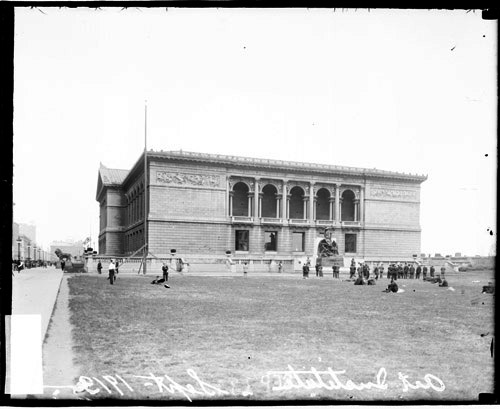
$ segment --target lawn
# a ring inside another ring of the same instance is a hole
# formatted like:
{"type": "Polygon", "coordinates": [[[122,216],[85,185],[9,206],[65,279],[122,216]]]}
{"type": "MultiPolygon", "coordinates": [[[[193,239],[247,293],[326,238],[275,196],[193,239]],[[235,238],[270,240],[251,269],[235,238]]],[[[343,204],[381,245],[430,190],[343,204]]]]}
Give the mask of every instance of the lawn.
{"type": "Polygon", "coordinates": [[[104,276],[77,275],[69,279],[71,320],[75,342],[74,353],[87,389],[82,394],[91,399],[105,398],[198,400],[203,399],[273,400],[298,399],[328,399],[345,401],[400,400],[477,400],[479,392],[493,392],[493,360],[489,354],[493,324],[493,295],[481,295],[481,288],[492,276],[492,272],[475,272],[447,278],[454,291],[417,280],[399,280],[403,293],[382,293],[388,282],[385,278],[375,286],[358,286],[328,277],[303,280],[299,277],[201,277],[174,275],[169,282],[171,289],[149,284],[153,277],[122,275],[112,287],[104,276]]]}

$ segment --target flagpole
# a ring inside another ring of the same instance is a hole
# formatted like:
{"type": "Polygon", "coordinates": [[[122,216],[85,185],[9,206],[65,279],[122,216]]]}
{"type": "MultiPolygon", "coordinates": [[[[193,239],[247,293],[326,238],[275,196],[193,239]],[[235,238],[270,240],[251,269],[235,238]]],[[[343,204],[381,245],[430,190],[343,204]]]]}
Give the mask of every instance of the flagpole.
{"type": "Polygon", "coordinates": [[[147,271],[147,256],[149,252],[148,243],[148,226],[147,222],[148,214],[148,188],[147,165],[147,100],[145,100],[145,119],[144,142],[144,230],[144,249],[143,272],[144,276],[147,271]]]}

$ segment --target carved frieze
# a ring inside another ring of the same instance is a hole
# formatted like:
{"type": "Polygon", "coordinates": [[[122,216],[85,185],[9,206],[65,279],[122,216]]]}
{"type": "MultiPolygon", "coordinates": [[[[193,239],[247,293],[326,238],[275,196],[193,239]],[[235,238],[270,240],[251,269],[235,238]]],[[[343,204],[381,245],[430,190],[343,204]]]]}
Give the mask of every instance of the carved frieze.
{"type": "Polygon", "coordinates": [[[218,175],[196,174],[183,173],[177,172],[157,171],[156,175],[156,179],[157,183],[172,185],[179,185],[196,186],[211,187],[213,188],[220,187],[220,178],[218,175]]]}
{"type": "Polygon", "coordinates": [[[400,190],[384,188],[372,188],[370,191],[372,197],[380,198],[389,199],[417,200],[417,192],[409,190],[400,190]]]}

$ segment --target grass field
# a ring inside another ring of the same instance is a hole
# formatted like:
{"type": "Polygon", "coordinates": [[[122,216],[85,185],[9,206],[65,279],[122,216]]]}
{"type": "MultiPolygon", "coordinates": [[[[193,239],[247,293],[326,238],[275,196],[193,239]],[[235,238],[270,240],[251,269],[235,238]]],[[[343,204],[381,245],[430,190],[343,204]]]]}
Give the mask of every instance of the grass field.
{"type": "Polygon", "coordinates": [[[493,360],[490,354],[491,335],[493,331],[493,295],[481,295],[481,286],[491,279],[493,272],[477,272],[447,278],[454,291],[418,280],[398,280],[405,293],[382,293],[388,282],[385,278],[375,286],[357,286],[328,277],[303,280],[299,277],[195,277],[174,275],[169,282],[171,289],[149,284],[153,277],[121,276],[112,287],[104,276],[75,276],[69,279],[71,320],[75,342],[74,352],[89,391],[82,393],[91,399],[109,398],[144,399],[222,399],[281,400],[288,399],[379,400],[476,400],[480,392],[493,392],[493,360]]]}

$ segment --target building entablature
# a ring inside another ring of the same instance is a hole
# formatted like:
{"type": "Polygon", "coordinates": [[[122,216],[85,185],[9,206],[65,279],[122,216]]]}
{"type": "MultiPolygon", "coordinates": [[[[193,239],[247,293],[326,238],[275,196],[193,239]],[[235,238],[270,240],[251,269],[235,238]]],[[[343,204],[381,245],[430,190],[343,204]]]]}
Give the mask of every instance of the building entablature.
{"type": "Polygon", "coordinates": [[[148,156],[153,158],[202,163],[237,168],[271,169],[275,172],[297,172],[315,174],[321,175],[327,173],[329,177],[342,176],[349,176],[369,178],[400,180],[410,181],[420,183],[427,179],[426,175],[411,174],[374,169],[342,166],[278,160],[254,158],[235,156],[178,151],[169,151],[163,152],[149,151],[148,156]]]}

